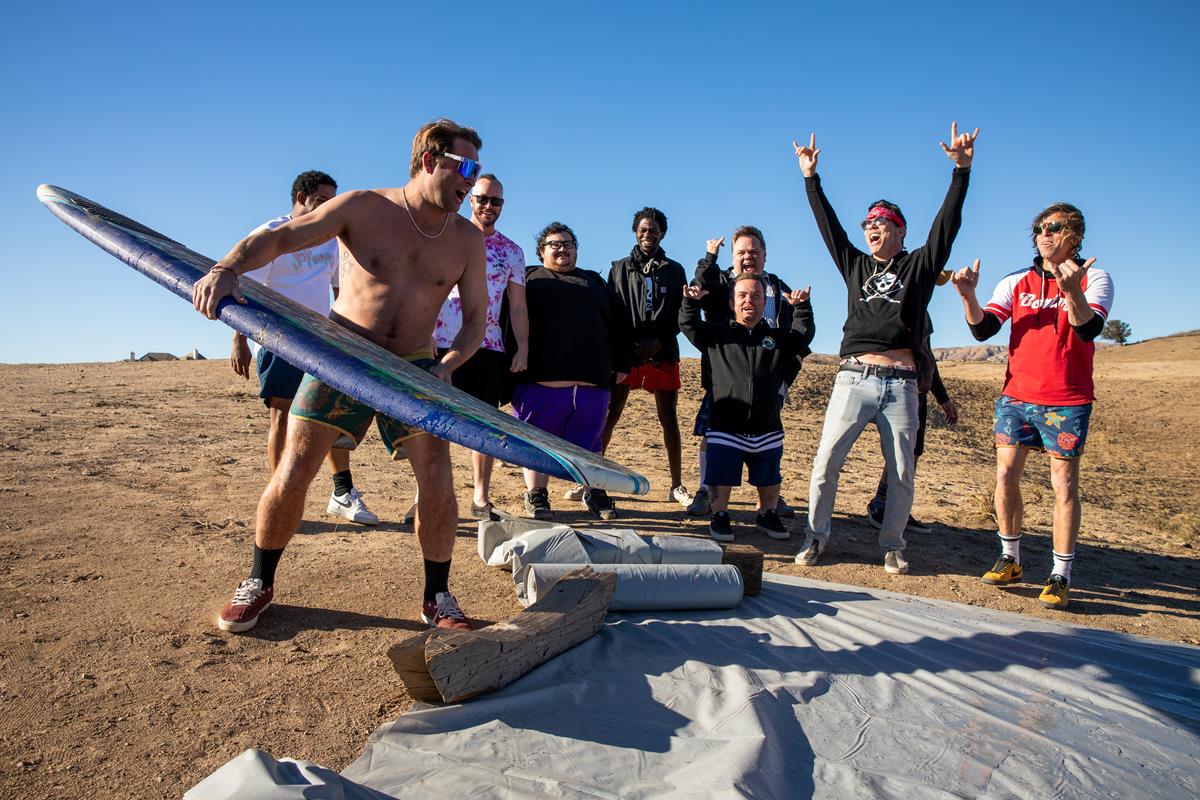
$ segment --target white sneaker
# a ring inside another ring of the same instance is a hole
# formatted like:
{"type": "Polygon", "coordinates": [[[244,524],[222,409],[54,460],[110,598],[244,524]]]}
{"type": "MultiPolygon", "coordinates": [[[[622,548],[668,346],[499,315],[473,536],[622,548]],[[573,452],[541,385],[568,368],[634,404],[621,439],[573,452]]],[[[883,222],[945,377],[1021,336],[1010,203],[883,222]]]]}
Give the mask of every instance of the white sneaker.
{"type": "Polygon", "coordinates": [[[886,553],[884,559],[884,568],[886,573],[891,574],[907,574],[909,571],[909,563],[904,559],[902,550],[891,550],[886,553]]]}
{"type": "Polygon", "coordinates": [[[580,484],[576,484],[564,492],[563,499],[578,502],[583,500],[588,488],[580,484]]]}
{"type": "Polygon", "coordinates": [[[821,542],[809,532],[806,536],[801,548],[795,558],[795,563],[806,566],[811,566],[816,565],[821,554],[824,548],[821,542]]]}
{"type": "Polygon", "coordinates": [[[332,494],[327,509],[328,514],[346,519],[364,525],[375,525],[379,523],[379,518],[367,508],[360,492],[357,488],[353,488],[346,494],[342,495],[332,494]]]}
{"type": "Polygon", "coordinates": [[[669,500],[672,500],[687,508],[691,505],[694,499],[693,495],[681,484],[672,488],[669,493],[669,500]]]}

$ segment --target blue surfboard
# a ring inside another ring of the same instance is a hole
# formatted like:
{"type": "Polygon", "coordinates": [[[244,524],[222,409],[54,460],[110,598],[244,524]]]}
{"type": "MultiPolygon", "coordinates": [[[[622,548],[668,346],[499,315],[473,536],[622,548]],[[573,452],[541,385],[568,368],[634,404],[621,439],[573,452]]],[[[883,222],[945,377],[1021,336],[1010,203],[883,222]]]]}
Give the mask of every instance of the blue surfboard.
{"type": "MultiPolygon", "coordinates": [[[[220,321],[332,387],[405,424],[488,455],[559,478],[622,494],[646,494],[650,484],[645,477],[505,414],[412,365],[396,355],[251,279],[240,285],[247,302],[244,306],[227,297],[218,308],[220,321]]],[[[36,195],[56,217],[107,252],[191,304],[193,284],[216,262],[137,222],[65,189],[41,184],[36,195]]]]}

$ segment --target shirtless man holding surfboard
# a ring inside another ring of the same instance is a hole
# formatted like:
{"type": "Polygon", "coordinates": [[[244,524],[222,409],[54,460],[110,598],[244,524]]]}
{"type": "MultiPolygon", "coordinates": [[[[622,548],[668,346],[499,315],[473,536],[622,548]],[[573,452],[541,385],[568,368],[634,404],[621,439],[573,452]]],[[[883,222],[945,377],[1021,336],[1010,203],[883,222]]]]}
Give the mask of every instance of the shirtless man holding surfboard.
{"type": "MultiPolygon", "coordinates": [[[[444,119],[423,125],[413,140],[409,183],[397,188],[345,192],[310,213],[273,229],[258,232],[241,241],[194,286],[193,306],[210,319],[216,319],[218,305],[227,295],[243,303],[237,277],[280,256],[338,237],[341,248],[340,292],[330,314],[333,321],[449,381],[452,372],[475,353],[484,334],[486,303],[484,237],[458,210],[481,172],[477,154],[482,142],[474,130],[444,119]],[[435,361],[429,346],[437,316],[452,286],[459,285],[463,320],[461,331],[440,361],[435,361]]],[[[415,531],[425,559],[425,591],[421,617],[432,626],[467,629],[471,627],[447,586],[458,515],[447,442],[378,414],[361,403],[306,375],[293,404],[283,456],[258,504],[253,567],[217,620],[222,631],[248,631],[272,602],[275,567],[301,519],[307,491],[331,445],[344,436],[360,443],[375,416],[381,436],[393,458],[401,445],[416,478],[419,500],[415,531]]]]}

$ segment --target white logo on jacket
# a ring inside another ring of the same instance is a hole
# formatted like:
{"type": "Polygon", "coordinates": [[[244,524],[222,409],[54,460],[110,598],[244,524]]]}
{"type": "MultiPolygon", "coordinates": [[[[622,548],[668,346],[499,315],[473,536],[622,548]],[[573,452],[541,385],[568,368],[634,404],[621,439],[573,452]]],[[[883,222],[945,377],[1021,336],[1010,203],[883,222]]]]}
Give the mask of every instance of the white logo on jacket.
{"type": "Polygon", "coordinates": [[[1021,292],[1018,298],[1018,306],[1033,309],[1056,308],[1063,305],[1063,298],[1060,296],[1044,298],[1040,298],[1036,295],[1032,293],[1021,292]]]}

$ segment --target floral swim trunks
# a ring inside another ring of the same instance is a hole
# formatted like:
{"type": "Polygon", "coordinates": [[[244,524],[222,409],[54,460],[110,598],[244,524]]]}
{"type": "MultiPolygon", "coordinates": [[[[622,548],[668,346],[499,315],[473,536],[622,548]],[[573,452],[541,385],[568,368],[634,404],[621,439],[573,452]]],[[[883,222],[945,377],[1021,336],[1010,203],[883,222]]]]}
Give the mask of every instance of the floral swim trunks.
{"type": "Polygon", "coordinates": [[[1002,394],[995,402],[994,441],[997,448],[1018,446],[1044,450],[1054,457],[1063,458],[1077,458],[1082,456],[1093,404],[1054,407],[1027,403],[1002,394]]]}
{"type": "MultiPolygon", "coordinates": [[[[305,374],[292,403],[289,416],[307,420],[338,430],[343,434],[333,445],[338,448],[353,449],[362,442],[374,418],[379,434],[390,457],[395,461],[405,458],[402,443],[406,440],[425,433],[420,429],[408,426],[390,417],[380,414],[365,404],[327,385],[310,375],[305,374]]],[[[422,350],[404,357],[409,362],[427,371],[438,363],[429,350],[422,350]]]]}

